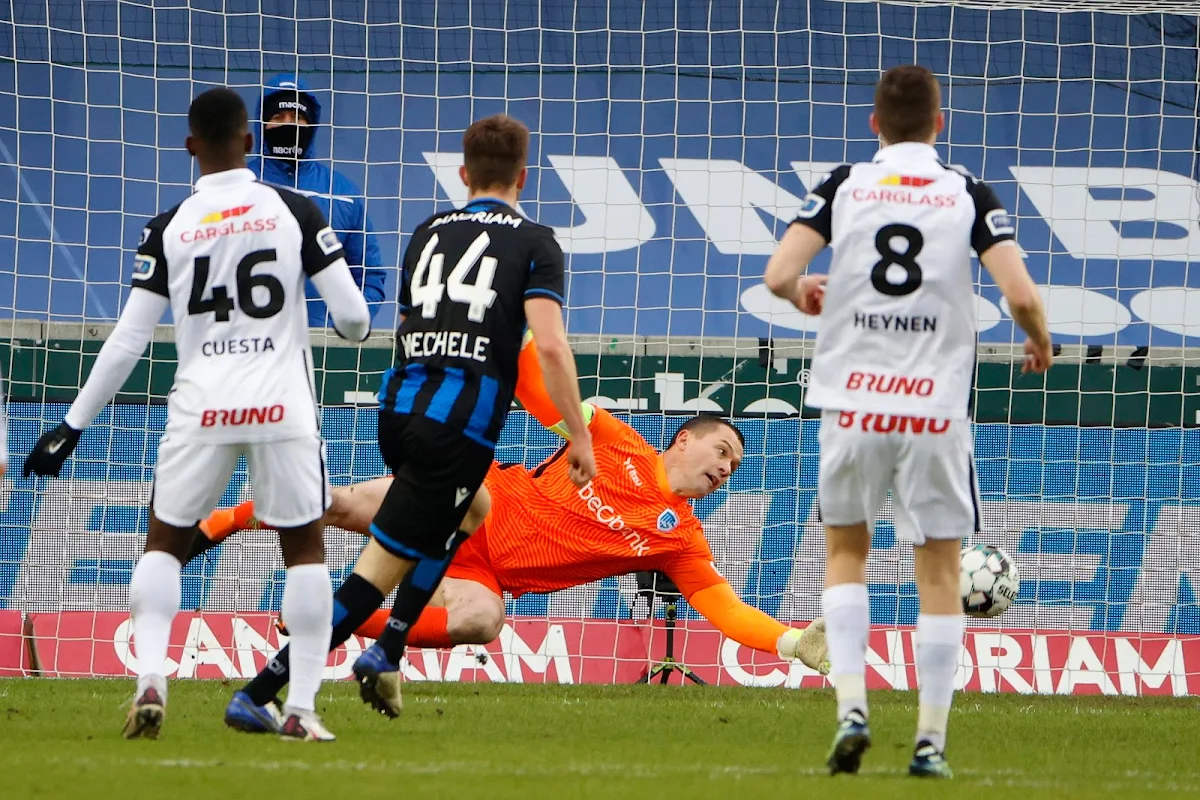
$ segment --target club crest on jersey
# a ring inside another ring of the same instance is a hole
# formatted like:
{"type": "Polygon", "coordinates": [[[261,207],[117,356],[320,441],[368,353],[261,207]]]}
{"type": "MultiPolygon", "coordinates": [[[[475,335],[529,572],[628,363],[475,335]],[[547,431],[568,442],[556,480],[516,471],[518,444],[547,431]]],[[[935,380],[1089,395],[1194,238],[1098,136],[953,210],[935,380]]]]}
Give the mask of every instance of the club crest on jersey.
{"type": "Polygon", "coordinates": [[[253,208],[253,205],[245,205],[207,214],[199,220],[199,224],[208,224],[220,222],[226,219],[245,215],[249,210],[253,208]]]}
{"type": "Polygon", "coordinates": [[[671,509],[664,509],[657,518],[657,529],[662,532],[669,532],[675,529],[679,523],[679,518],[676,512],[671,509]]]}
{"type": "Polygon", "coordinates": [[[826,202],[820,195],[814,193],[808,195],[805,199],[797,212],[797,218],[802,218],[807,219],[815,217],[821,210],[825,206],[826,202]]]}
{"type": "Polygon", "coordinates": [[[316,237],[319,246],[322,252],[326,255],[330,255],[342,247],[341,243],[336,234],[331,228],[327,227],[319,231],[316,237]]]}
{"type": "Polygon", "coordinates": [[[922,177],[899,175],[893,174],[884,177],[879,181],[877,185],[916,187],[924,187],[935,182],[935,179],[922,177]]]}
{"type": "Polygon", "coordinates": [[[1015,227],[1012,219],[1004,209],[996,209],[989,212],[985,215],[985,222],[989,230],[994,236],[1007,235],[1013,235],[1015,232],[1015,227]]]}
{"type": "Polygon", "coordinates": [[[151,235],[151,229],[148,227],[144,227],[142,231],[138,245],[139,247],[145,244],[149,239],[151,235]]]}
{"type": "Polygon", "coordinates": [[[156,268],[156,258],[152,256],[143,254],[136,254],[134,261],[133,278],[139,280],[146,280],[152,276],[156,268]]]}

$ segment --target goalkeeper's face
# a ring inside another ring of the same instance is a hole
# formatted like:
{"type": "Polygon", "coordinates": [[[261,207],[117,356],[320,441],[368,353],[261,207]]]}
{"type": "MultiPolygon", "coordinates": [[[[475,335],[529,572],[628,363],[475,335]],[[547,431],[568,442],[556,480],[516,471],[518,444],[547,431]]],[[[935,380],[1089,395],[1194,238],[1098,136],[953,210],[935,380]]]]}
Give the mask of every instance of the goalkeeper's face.
{"type": "Polygon", "coordinates": [[[723,486],[740,463],[743,456],[743,447],[736,434],[727,425],[717,425],[696,431],[685,431],[676,445],[680,451],[680,474],[672,487],[680,496],[695,498],[705,497],[723,486]]]}

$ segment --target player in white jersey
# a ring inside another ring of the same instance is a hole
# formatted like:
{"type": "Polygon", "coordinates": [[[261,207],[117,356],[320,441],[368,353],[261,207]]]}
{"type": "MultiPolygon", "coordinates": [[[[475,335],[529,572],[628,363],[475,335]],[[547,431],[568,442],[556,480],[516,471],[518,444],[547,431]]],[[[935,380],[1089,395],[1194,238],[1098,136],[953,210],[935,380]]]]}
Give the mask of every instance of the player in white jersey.
{"type": "Polygon", "coordinates": [[[305,295],[306,277],[320,291],[343,338],[363,341],[370,331],[369,309],[344,260],[340,243],[311,199],[257,181],[244,162],[252,146],[244,103],[234,91],[220,87],[197,96],[189,108],[187,149],[198,161],[201,175],[191,196],[145,226],[136,257],[131,291],[119,319],[63,423],[42,436],[25,463],[24,473],[56,476],[87,426],[127,379],[168,306],[174,321],[178,366],[168,401],[167,425],[159,444],[146,546],[130,580],[130,604],[139,685],[122,734],[127,738],[157,737],[163,721],[167,693],[165,661],[172,622],[180,606],[180,569],[201,520],[212,511],[226,488],[240,455],[246,456],[257,501],[280,531],[281,552],[288,569],[282,604],[292,638],[292,683],[279,731],[287,739],[332,740],[314,710],[331,634],[332,589],[324,558],[321,520],[329,501],[324,444],[319,433],[305,295]]]}
{"type": "Polygon", "coordinates": [[[898,536],[912,538],[920,602],[916,659],[920,685],[916,743],[910,775],[951,777],[944,755],[947,723],[964,629],[959,584],[960,540],[979,526],[970,409],[976,342],[973,249],[1005,297],[1014,320],[1026,333],[1024,370],[1041,373],[1051,365],[1052,349],[1040,296],[1023,263],[1010,218],[990,187],[941,163],[932,144],[943,127],[938,84],[929,70],[915,65],[888,69],[877,86],[870,124],[882,147],[871,162],[842,166],[809,195],[766,268],[767,288],[821,321],[805,404],[821,410],[818,500],[827,542],[826,588],[822,600],[839,723],[828,762],[831,773],[856,772],[870,743],[865,686],[865,655],[870,623],[865,568],[875,520],[891,490],[898,536]],[[834,252],[828,276],[804,276],[807,266],[827,244],[834,252]]]}

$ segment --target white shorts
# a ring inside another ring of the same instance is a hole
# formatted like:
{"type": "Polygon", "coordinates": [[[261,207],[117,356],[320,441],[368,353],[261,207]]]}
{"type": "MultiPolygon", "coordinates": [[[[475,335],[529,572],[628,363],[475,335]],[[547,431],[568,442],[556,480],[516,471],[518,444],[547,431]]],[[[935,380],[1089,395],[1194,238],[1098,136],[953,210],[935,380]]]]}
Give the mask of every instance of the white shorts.
{"type": "Polygon", "coordinates": [[[979,500],[973,460],[973,436],[970,420],[923,420],[896,416],[825,410],[821,415],[818,493],[818,508],[821,520],[825,525],[846,526],[866,522],[871,531],[891,489],[897,537],[919,546],[929,539],[959,539],[979,530],[979,500]]]}
{"type": "Polygon", "coordinates": [[[256,518],[274,527],[297,527],[321,518],[332,500],[327,477],[325,443],[318,435],[272,442],[228,444],[209,444],[180,440],[164,435],[160,440],[151,501],[155,517],[170,525],[188,527],[207,517],[216,506],[227,488],[240,456],[245,454],[253,492],[256,518]]]}

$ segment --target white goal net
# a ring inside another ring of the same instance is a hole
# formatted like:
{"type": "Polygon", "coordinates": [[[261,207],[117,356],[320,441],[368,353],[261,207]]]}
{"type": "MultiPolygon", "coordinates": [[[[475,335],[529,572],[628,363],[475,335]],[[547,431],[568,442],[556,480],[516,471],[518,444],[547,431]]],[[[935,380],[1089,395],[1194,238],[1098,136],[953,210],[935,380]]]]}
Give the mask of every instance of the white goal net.
{"type": "MultiPolygon", "coordinates": [[[[61,420],[121,307],[143,222],[188,195],[196,171],[183,147],[190,98],[214,84],[236,87],[253,112],[277,75],[298,75],[322,106],[308,159],[329,164],[343,179],[300,186],[327,206],[381,294],[372,341],[360,349],[313,329],[333,483],[344,484],[383,473],[374,438],[374,395],[390,354],[399,260],[408,232],[433,210],[465,199],[456,174],[462,130],[476,117],[505,110],[534,131],[525,214],[555,227],[568,259],[567,318],[586,395],[622,414],[657,447],[693,412],[732,415],[747,438],[746,459],[726,489],[697,503],[719,568],[745,600],[783,621],[801,623],[818,615],[824,541],[815,514],[816,422],[801,410],[814,323],[768,295],[760,281],[766,259],[808,190],[839,162],[869,159],[877,146],[866,123],[880,70],[917,60],[939,75],[948,112],[940,154],[990,183],[1017,219],[1019,242],[1045,298],[1060,361],[1045,380],[1018,374],[1019,335],[994,285],[978,275],[977,469],[984,501],[984,540],[1005,546],[1022,571],[1019,601],[995,622],[973,624],[960,679],[969,689],[1200,693],[1200,524],[1200,372],[1192,348],[1200,337],[1200,219],[1197,10],[1195,5],[1070,2],[1044,4],[807,2],[643,3],[631,0],[381,3],[358,0],[155,3],[14,0],[0,7],[0,312],[13,459],[0,506],[0,673],[123,674],[129,662],[127,583],[144,538],[150,481],[174,361],[167,326],[115,404],[101,415],[58,480],[23,480],[16,471],[39,433],[61,420]]],[[[662,619],[650,626],[632,574],[511,603],[503,637],[492,646],[413,654],[410,678],[628,682],[663,655],[662,619]]],[[[171,651],[180,676],[231,677],[255,672],[280,641],[268,624],[282,594],[282,564],[269,534],[239,535],[184,570],[184,606],[171,651]]],[[[915,686],[910,631],[917,612],[910,550],[883,520],[871,562],[873,685],[915,686]]],[[[819,677],[723,640],[683,605],[675,652],[710,682],[820,686],[819,677]]],[[[515,411],[497,457],[533,464],[553,451],[557,439],[515,411]]],[[[327,542],[336,580],[350,568],[363,539],[331,528],[327,542]]],[[[222,504],[251,496],[240,470],[222,504]]],[[[339,654],[329,674],[345,675],[348,655],[339,654]]]]}

